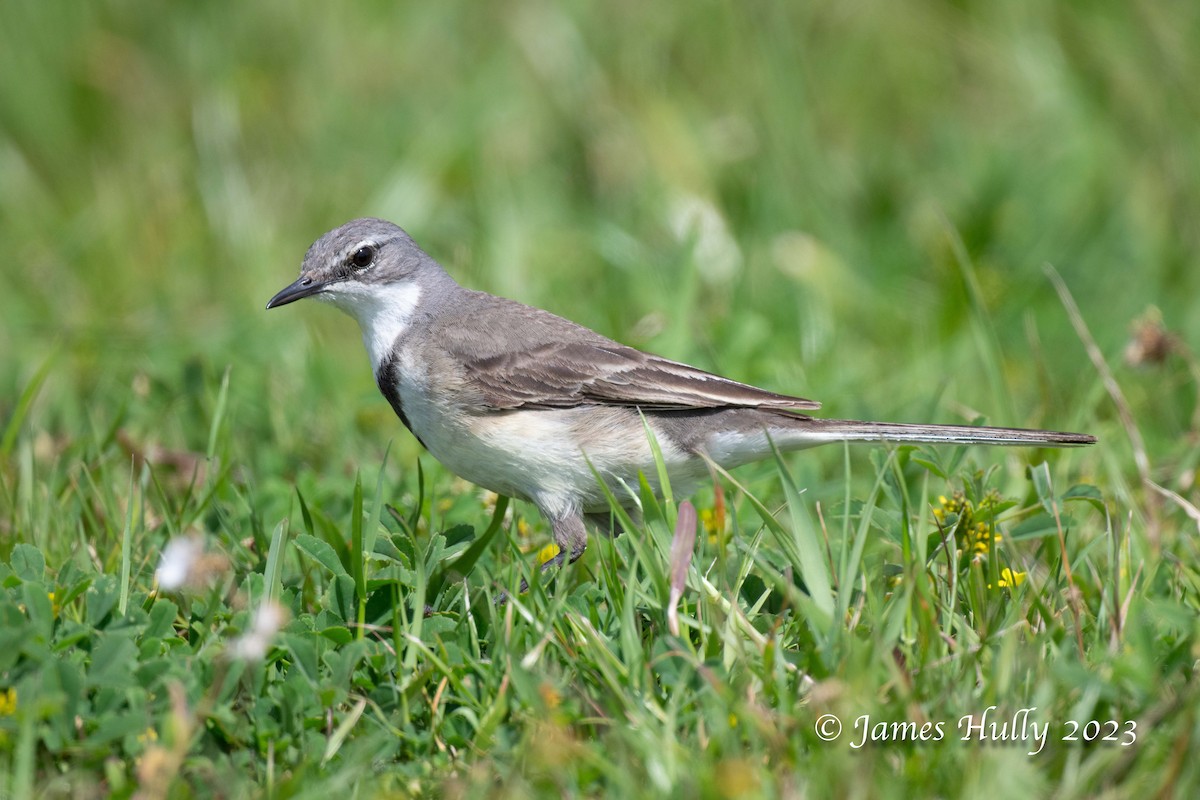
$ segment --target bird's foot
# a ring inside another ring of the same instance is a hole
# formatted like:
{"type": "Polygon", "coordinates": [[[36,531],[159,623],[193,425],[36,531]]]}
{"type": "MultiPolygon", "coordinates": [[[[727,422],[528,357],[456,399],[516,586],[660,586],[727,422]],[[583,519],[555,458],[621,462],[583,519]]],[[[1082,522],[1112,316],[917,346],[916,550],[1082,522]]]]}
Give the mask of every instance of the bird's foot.
{"type": "MultiPolygon", "coordinates": [[[[542,573],[558,569],[573,563],[581,557],[586,549],[586,542],[581,546],[573,547],[568,558],[568,552],[561,549],[553,556],[541,562],[538,567],[542,573]]],[[[504,605],[510,596],[507,591],[502,590],[494,601],[497,606],[504,605]]],[[[528,590],[530,585],[527,579],[522,578],[517,594],[523,594],[528,590]]]]}

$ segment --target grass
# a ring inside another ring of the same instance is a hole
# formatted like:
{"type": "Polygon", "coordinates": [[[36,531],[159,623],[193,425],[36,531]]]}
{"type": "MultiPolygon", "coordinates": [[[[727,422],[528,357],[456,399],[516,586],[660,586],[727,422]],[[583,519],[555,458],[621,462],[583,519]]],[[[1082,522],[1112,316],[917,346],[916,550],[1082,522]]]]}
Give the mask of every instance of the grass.
{"type": "Polygon", "coordinates": [[[1075,6],[914,2],[656,6],[535,3],[326,6],[6,3],[0,23],[0,495],[0,796],[414,796],[1192,796],[1197,786],[1197,548],[1200,291],[1197,10],[1106,2],[1075,6]],[[743,468],[690,498],[644,498],[645,520],[624,537],[594,539],[582,562],[550,579],[531,568],[549,533],[529,506],[488,496],[448,474],[405,433],[375,389],[353,323],[324,307],[262,311],[319,232],[366,213],[396,219],[463,282],[548,308],[633,344],[752,382],[821,399],[829,416],[1057,427],[1098,434],[1097,447],[1069,451],[828,448],[743,468]],[[1050,730],[1046,744],[959,741],[970,724],[1028,714],[1050,730]],[[192,549],[190,579],[176,585],[154,575],[169,541],[192,549]],[[525,577],[534,585],[502,607],[492,601],[525,577]],[[693,549],[678,535],[694,510],[700,521],[693,549]],[[821,740],[828,713],[844,727],[837,741],[821,740]]]}

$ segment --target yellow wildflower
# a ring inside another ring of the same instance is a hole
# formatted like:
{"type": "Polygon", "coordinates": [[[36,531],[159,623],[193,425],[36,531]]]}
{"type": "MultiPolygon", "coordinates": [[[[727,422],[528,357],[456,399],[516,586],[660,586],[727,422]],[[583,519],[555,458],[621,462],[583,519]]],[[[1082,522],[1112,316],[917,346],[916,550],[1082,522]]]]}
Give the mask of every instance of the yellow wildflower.
{"type": "Polygon", "coordinates": [[[544,681],[539,685],[538,690],[543,702],[548,708],[553,709],[557,708],[561,702],[561,695],[553,684],[544,681]]]}
{"type": "Polygon", "coordinates": [[[1014,588],[1022,584],[1027,577],[1027,573],[1014,571],[1007,567],[1001,569],[1001,574],[998,583],[1000,587],[1014,588]]]}
{"type": "Polygon", "coordinates": [[[550,543],[543,547],[538,554],[538,563],[543,565],[559,555],[560,549],[556,543],[550,543]]]}
{"type": "Polygon", "coordinates": [[[724,541],[726,530],[724,514],[715,509],[705,508],[699,511],[700,523],[710,545],[716,545],[724,541]]]}

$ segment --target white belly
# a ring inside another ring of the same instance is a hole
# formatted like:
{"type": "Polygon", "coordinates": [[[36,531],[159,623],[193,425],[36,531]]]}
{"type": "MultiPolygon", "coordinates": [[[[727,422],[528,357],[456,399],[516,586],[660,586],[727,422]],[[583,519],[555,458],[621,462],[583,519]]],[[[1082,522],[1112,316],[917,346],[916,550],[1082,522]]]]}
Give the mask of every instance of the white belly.
{"type": "MultiPolygon", "coordinates": [[[[471,414],[450,408],[414,389],[401,389],[401,396],[412,430],[443,465],[461,477],[497,493],[529,500],[550,511],[604,510],[608,505],[595,475],[601,475],[619,501],[629,497],[629,488],[636,492],[640,470],[655,487],[657,473],[650,444],[636,412],[624,408],[589,406],[566,409],[525,410],[471,414]]],[[[703,462],[659,437],[658,442],[673,481],[704,474],[703,462]]]]}

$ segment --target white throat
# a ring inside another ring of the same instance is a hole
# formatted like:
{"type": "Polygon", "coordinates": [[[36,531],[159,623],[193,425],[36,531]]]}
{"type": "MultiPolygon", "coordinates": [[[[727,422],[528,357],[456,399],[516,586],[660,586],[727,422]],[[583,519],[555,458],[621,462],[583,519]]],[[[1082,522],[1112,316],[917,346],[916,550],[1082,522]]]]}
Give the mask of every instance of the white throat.
{"type": "Polygon", "coordinates": [[[399,283],[366,285],[349,281],[339,284],[331,290],[317,296],[335,305],[358,321],[366,348],[370,357],[373,373],[378,373],[379,367],[389,356],[397,339],[409,328],[422,291],[415,281],[404,281],[399,283]]]}

